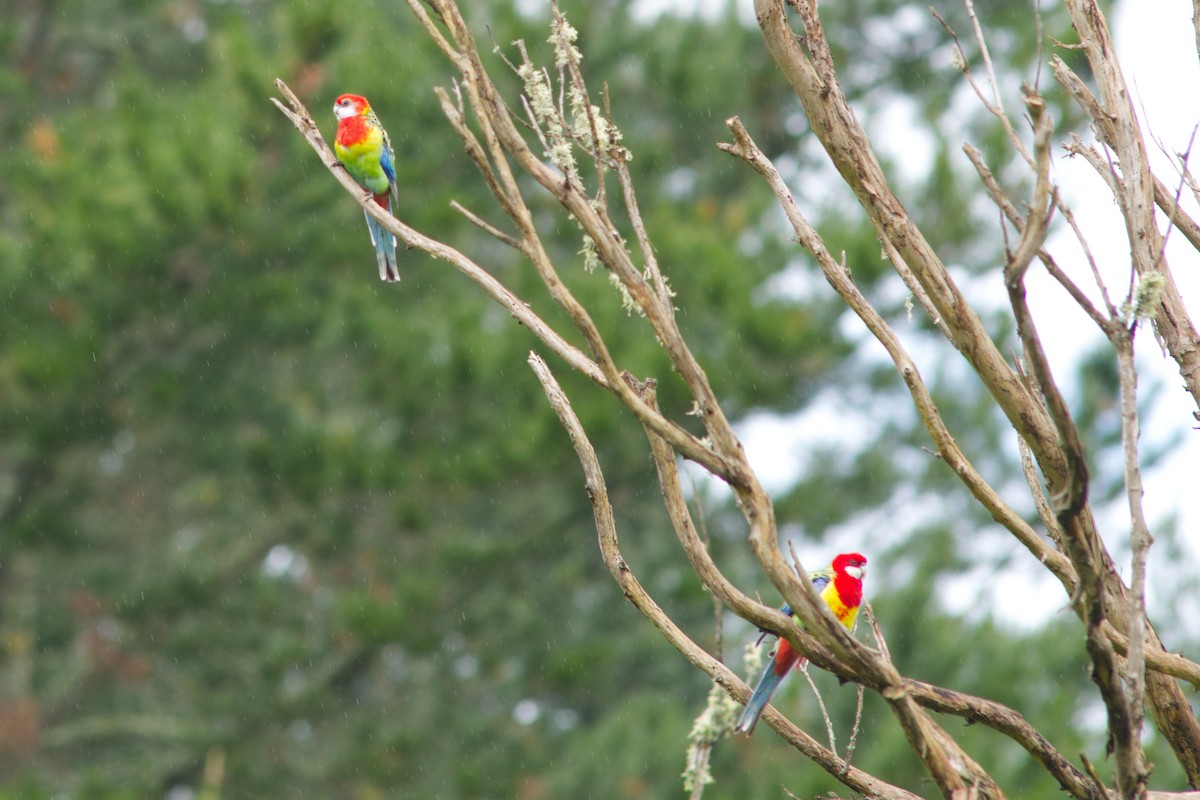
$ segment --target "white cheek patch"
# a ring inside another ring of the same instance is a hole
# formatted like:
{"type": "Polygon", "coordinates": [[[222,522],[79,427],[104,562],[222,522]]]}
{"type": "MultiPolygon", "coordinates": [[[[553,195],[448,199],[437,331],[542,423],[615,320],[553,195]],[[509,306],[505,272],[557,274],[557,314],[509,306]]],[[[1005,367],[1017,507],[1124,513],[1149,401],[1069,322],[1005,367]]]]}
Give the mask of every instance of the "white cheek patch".
{"type": "Polygon", "coordinates": [[[357,109],[351,104],[343,106],[341,105],[335,105],[334,110],[335,116],[339,119],[343,119],[357,115],[357,109]]]}
{"type": "Polygon", "coordinates": [[[844,571],[850,576],[856,579],[861,579],[865,573],[865,568],[862,568],[854,566],[847,566],[844,571]]]}

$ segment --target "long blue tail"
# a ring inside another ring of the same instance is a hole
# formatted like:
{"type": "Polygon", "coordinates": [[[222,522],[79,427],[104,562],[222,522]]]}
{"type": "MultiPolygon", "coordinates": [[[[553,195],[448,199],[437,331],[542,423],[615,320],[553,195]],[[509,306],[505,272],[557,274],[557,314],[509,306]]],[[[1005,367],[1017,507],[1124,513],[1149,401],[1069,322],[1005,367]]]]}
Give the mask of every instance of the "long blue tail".
{"type": "Polygon", "coordinates": [[[380,279],[386,282],[398,282],[400,278],[396,251],[397,247],[397,239],[389,232],[373,217],[365,212],[368,228],[376,253],[380,279]]]}
{"type": "Polygon", "coordinates": [[[752,734],[767,704],[789,670],[791,666],[780,673],[776,673],[776,665],[772,659],[767,665],[734,730],[744,732],[748,736],[752,734]]]}

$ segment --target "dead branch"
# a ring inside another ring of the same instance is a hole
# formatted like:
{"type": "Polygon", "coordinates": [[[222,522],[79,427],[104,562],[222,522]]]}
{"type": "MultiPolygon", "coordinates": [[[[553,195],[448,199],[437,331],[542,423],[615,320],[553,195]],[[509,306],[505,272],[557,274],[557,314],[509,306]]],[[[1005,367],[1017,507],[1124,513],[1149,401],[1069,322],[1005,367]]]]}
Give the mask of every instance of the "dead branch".
{"type": "Polygon", "coordinates": [[[769,52],[793,88],[808,117],[812,131],[817,136],[847,185],[854,191],[881,239],[891,241],[924,289],[953,336],[952,343],[969,362],[1018,433],[1028,441],[1053,489],[1065,483],[1069,468],[1058,445],[1053,424],[1038,404],[1034,402],[1009,366],[939,258],[890,187],[864,131],[851,108],[832,67],[832,57],[817,20],[815,5],[809,0],[798,2],[805,27],[803,46],[787,22],[783,0],[755,0],[755,10],[769,52]]]}
{"type": "Polygon", "coordinates": [[[1123,180],[1110,183],[1125,220],[1136,274],[1158,271],[1165,277],[1166,285],[1153,317],[1156,331],[1174,360],[1194,401],[1200,407],[1200,338],[1178,291],[1162,251],[1162,237],[1154,217],[1154,203],[1170,203],[1170,193],[1158,191],[1150,171],[1137,117],[1115,54],[1115,48],[1103,14],[1095,0],[1069,0],[1066,4],[1099,87],[1099,98],[1058,56],[1052,59],[1051,68],[1055,77],[1091,118],[1100,140],[1115,151],[1123,180]]]}
{"type": "Polygon", "coordinates": [[[272,102],[295,126],[313,148],[334,177],[360,205],[409,247],[419,249],[438,259],[446,261],[483,288],[490,297],[500,304],[521,324],[528,328],[544,343],[576,369],[601,386],[607,388],[607,381],[595,363],[551,328],[523,301],[474,261],[456,249],[420,233],[393,217],[372,201],[344,169],[339,168],[337,158],[324,140],[310,113],[285,83],[277,78],[276,86],[289,104],[290,108],[273,97],[272,102]]]}
{"type": "MultiPolygon", "coordinates": [[[[527,95],[519,99],[532,134],[493,84],[460,11],[451,0],[408,0],[420,23],[458,72],[453,95],[437,90],[443,111],[515,233],[511,234],[458,204],[456,208],[471,224],[521,252],[583,338],[587,349],[578,350],[483,268],[454,248],[423,235],[370,202],[329,151],[309,113],[281,81],[276,83],[290,105],[274,101],[363,208],[408,245],[454,264],[562,358],[628,407],[645,429],[671,523],[695,572],[718,601],[749,621],[781,636],[821,668],[863,687],[879,692],[944,797],[1003,798],[1001,788],[930,715],[933,710],[984,724],[1018,743],[1077,800],[1111,800],[1085,759],[1078,770],[1016,711],[991,701],[905,678],[893,664],[878,627],[875,650],[858,641],[833,618],[797,562],[795,571],[781,555],[771,500],[757,479],[706,375],[678,329],[671,293],[639,210],[626,153],[602,111],[591,103],[566,22],[552,1],[557,77],[533,64],[520,44],[521,64],[509,64],[526,82],[527,95]],[[644,320],[692,395],[706,434],[703,439],[666,417],[657,405],[653,381],[638,381],[620,368],[583,303],[569,290],[536,231],[517,173],[529,176],[579,224],[585,242],[644,320]],[[763,569],[803,624],[746,596],[723,576],[693,524],[678,477],[677,456],[690,459],[731,485],[747,524],[749,543],[763,569]],[[614,170],[637,249],[638,263],[611,217],[603,178],[614,170]],[[573,159],[579,150],[596,169],[590,192],[573,159]]],[[[972,366],[1019,436],[1026,476],[1053,547],[986,482],[959,448],[900,338],[855,285],[845,264],[838,264],[796,205],[778,172],[735,117],[728,121],[735,141],[720,148],[746,161],[762,176],[827,280],[889,353],[939,454],[985,510],[1059,579],[1085,625],[1087,648],[1113,736],[1120,797],[1144,795],[1147,770],[1140,746],[1142,681],[1151,709],[1194,784],[1200,772],[1200,729],[1174,678],[1200,681],[1200,665],[1165,651],[1144,613],[1145,554],[1151,542],[1141,511],[1132,337],[1136,324],[1122,325],[1089,256],[1106,308],[1096,308],[1042,246],[1055,208],[1078,230],[1049,179],[1051,121],[1035,92],[1025,96],[1034,134],[1031,156],[1005,114],[978,18],[966,1],[993,85],[993,101],[974,87],[1034,171],[1035,185],[1028,211],[1022,215],[979,158],[973,158],[989,194],[1020,235],[1005,264],[1005,281],[1030,375],[1009,365],[890,186],[840,85],[814,0],[789,0],[801,16],[806,35],[799,39],[788,25],[783,0],[754,0],[766,45],[803,104],[813,130],[872,221],[886,255],[935,325],[972,366]],[[1117,345],[1121,365],[1127,489],[1134,525],[1134,587],[1127,591],[1098,532],[1087,499],[1087,462],[1079,434],[1056,384],[1025,299],[1025,275],[1036,258],[1117,345]]],[[[1093,66],[1102,81],[1100,101],[1064,66],[1054,73],[1096,120],[1103,140],[1118,153],[1119,171],[1093,147],[1077,145],[1108,183],[1135,233],[1146,239],[1134,261],[1138,275],[1161,274],[1173,289],[1152,210],[1156,202],[1192,242],[1200,241],[1200,227],[1178,209],[1178,195],[1164,199],[1145,162],[1135,118],[1111,92],[1124,88],[1115,61],[1093,66]],[[1128,111],[1127,120],[1101,122],[1098,117],[1128,111]]],[[[529,360],[583,467],[603,560],[627,598],[693,664],[741,703],[750,688],[679,629],[643,589],[621,554],[603,475],[591,444],[547,365],[533,353],[529,360]]],[[[888,799],[916,797],[848,764],[859,729],[857,719],[846,758],[825,748],[770,707],[763,718],[793,746],[855,792],[888,799]]],[[[1200,356],[1191,323],[1169,295],[1152,312],[1186,380],[1200,382],[1200,356]]],[[[1067,0],[1073,14],[1093,15],[1084,26],[1096,39],[1108,36],[1092,0],[1067,0]]],[[[1111,44],[1084,41],[1090,59],[1111,59],[1111,44]]]]}
{"type": "Polygon", "coordinates": [[[785,212],[799,242],[813,255],[828,281],[888,352],[912,396],[914,404],[939,454],[995,520],[1006,528],[1072,591],[1077,580],[1066,558],[1052,549],[986,482],[961,451],[943,421],[935,403],[916,366],[894,332],[855,286],[847,270],[830,255],[819,236],[799,209],[776,167],[760,150],[736,116],[726,121],[734,135],[734,144],[720,144],[721,149],[744,160],[762,176],[785,212]]]}
{"type": "MultiPolygon", "coordinates": [[[[906,735],[944,792],[949,793],[965,786],[964,778],[972,774],[979,779],[986,777],[985,772],[973,773],[972,767],[976,767],[954,743],[924,715],[919,712],[899,685],[899,677],[890,664],[869,659],[851,649],[845,655],[853,655],[865,674],[872,675],[882,695],[889,700],[906,735]]],[[[878,337],[888,337],[890,331],[861,295],[800,214],[786,189],[781,189],[789,202],[783,204],[803,245],[818,258],[826,275],[860,317],[878,322],[880,327],[872,331],[878,337]]],[[[722,148],[746,160],[770,181],[783,184],[777,171],[753,144],[740,122],[735,118],[728,121],[735,138],[735,143],[722,148]]],[[[910,361],[911,374],[915,376],[916,372],[910,361]]],[[[807,576],[801,576],[807,584],[807,576]]]]}
{"type": "MultiPolygon", "coordinates": [[[[628,600],[662,632],[665,638],[693,664],[705,672],[740,702],[745,703],[753,690],[730,670],[703,650],[682,631],[654,601],[637,580],[620,552],[613,514],[604,479],[595,451],[564,393],[544,362],[532,352],[528,362],[542,384],[552,408],[566,429],[584,470],[586,491],[592,504],[602,556],[606,565],[628,600]]],[[[885,800],[919,800],[918,796],[883,781],[854,767],[848,767],[836,753],[822,746],[769,706],[763,718],[798,750],[852,790],[885,800]]]]}

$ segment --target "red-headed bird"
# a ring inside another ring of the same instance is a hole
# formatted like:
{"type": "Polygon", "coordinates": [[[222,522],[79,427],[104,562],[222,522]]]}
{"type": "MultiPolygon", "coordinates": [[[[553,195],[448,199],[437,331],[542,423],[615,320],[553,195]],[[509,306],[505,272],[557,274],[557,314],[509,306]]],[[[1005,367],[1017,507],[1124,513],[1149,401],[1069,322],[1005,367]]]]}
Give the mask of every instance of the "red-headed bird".
{"type": "MultiPolygon", "coordinates": [[[[862,579],[865,575],[867,559],[859,553],[844,553],[835,557],[830,565],[811,574],[812,584],[837,619],[848,628],[853,627],[862,598],[862,579]]],[[[735,728],[751,735],[770,699],[792,667],[802,668],[808,661],[784,639],[780,638],[771,662],[767,665],[735,728]]],[[[781,610],[791,616],[792,608],[786,604],[781,610]]]]}
{"type": "MultiPolygon", "coordinates": [[[[338,121],[334,150],[340,162],[358,183],[373,194],[376,203],[391,213],[393,201],[398,208],[399,200],[395,168],[395,156],[387,134],[365,98],[357,95],[343,94],[335,101],[333,109],[338,121]]],[[[387,282],[400,281],[396,252],[397,240],[368,212],[365,217],[376,253],[380,278],[387,282]]]]}

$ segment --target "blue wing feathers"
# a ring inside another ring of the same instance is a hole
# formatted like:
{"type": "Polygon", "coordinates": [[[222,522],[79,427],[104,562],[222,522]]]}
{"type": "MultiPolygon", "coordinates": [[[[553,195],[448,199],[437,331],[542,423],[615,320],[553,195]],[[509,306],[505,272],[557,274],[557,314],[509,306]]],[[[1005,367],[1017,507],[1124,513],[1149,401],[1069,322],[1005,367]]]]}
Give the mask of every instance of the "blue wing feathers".
{"type": "Polygon", "coordinates": [[[393,161],[393,157],[390,149],[386,144],[380,158],[381,167],[388,178],[390,183],[395,184],[396,180],[395,166],[393,161]]]}

